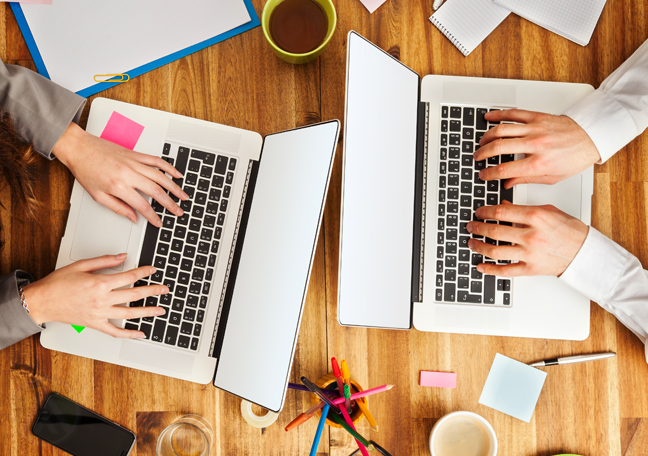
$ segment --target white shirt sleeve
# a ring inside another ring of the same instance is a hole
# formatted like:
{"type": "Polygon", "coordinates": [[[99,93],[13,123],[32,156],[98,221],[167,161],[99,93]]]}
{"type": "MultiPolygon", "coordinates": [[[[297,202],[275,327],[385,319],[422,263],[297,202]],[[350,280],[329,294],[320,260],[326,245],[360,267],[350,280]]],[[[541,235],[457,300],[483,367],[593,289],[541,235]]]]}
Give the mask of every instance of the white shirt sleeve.
{"type": "MultiPolygon", "coordinates": [[[[644,270],[638,259],[623,248],[590,226],[587,237],[579,252],[560,278],[564,282],[614,315],[627,327],[646,345],[648,338],[648,271],[644,270]]],[[[648,362],[648,346],[646,346],[646,357],[648,362]]]]}
{"type": "Polygon", "coordinates": [[[637,51],[604,81],[598,89],[582,99],[564,113],[578,123],[588,134],[599,151],[602,164],[648,127],[648,40],[637,51]]]}

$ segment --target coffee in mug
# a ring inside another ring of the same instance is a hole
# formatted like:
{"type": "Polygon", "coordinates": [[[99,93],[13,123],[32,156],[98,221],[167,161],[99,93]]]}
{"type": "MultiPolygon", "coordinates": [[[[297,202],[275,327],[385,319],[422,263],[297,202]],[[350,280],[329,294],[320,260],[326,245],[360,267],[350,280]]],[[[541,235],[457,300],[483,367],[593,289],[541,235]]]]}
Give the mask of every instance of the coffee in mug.
{"type": "Polygon", "coordinates": [[[470,412],[454,412],[440,419],[434,427],[430,437],[430,448],[433,456],[495,456],[497,448],[497,443],[494,431],[488,422],[480,416],[470,412]]]}
{"type": "Polygon", "coordinates": [[[269,21],[269,31],[272,39],[276,45],[285,51],[294,54],[306,54],[318,48],[324,41],[327,35],[329,23],[326,13],[320,4],[313,0],[284,0],[274,8],[269,21]]]}

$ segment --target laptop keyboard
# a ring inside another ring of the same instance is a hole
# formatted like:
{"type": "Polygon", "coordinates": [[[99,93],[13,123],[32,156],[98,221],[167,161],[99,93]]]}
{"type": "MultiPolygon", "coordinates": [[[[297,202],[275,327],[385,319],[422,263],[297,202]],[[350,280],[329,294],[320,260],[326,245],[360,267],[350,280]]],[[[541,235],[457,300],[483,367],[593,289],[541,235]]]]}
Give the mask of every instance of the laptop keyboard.
{"type": "MultiPolygon", "coordinates": [[[[487,130],[500,122],[487,122],[483,115],[493,108],[460,105],[441,105],[438,202],[437,207],[435,301],[439,302],[511,307],[512,280],[479,273],[476,267],[481,263],[496,263],[496,261],[471,251],[467,245],[471,235],[465,228],[470,220],[480,220],[473,215],[476,209],[483,206],[500,204],[503,199],[512,202],[513,189],[505,190],[502,181],[484,181],[479,178],[479,170],[514,160],[513,155],[504,155],[480,161],[473,160],[473,152],[479,148],[479,141],[487,130]]],[[[472,234],[472,237],[493,245],[510,245],[510,243],[472,234]]],[[[510,263],[508,260],[499,260],[500,264],[510,263]]],[[[499,223],[487,219],[486,223],[499,223]]],[[[512,225],[507,222],[499,222],[504,225],[512,225]]]]}
{"type": "MultiPolygon", "coordinates": [[[[175,159],[170,157],[171,144],[165,143],[162,157],[184,175],[184,179],[173,179],[189,196],[189,200],[178,203],[185,212],[180,218],[163,208],[156,200],[151,205],[164,223],[160,228],[147,224],[139,265],[154,265],[158,271],[146,280],[135,282],[135,287],[161,283],[169,287],[169,293],[161,296],[153,296],[131,303],[130,307],[159,306],[167,311],[162,316],[128,320],[125,329],[138,329],[145,333],[147,340],[171,346],[197,351],[199,347],[219,251],[223,228],[226,220],[232,186],[237,166],[237,159],[180,146],[175,159]]],[[[171,194],[172,199],[178,202],[178,198],[171,194]]]]}

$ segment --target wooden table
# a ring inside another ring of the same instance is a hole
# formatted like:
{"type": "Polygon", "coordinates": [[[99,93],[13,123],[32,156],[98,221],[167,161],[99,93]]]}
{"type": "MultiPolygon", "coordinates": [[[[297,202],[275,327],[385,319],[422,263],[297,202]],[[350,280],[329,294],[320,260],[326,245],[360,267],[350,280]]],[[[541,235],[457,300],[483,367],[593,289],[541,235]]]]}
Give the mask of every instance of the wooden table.
{"type": "MultiPolygon", "coordinates": [[[[365,387],[394,382],[396,388],[369,401],[381,431],[374,433],[365,421],[358,428],[397,456],[427,455],[430,429],[439,417],[454,410],[471,410],[487,418],[498,434],[501,456],[572,454],[593,455],[648,455],[648,369],[642,344],[632,333],[594,303],[591,309],[591,336],[582,342],[344,328],[337,325],[336,312],[341,170],[341,145],[335,163],[291,377],[294,382],[302,375],[315,379],[329,370],[329,357],[347,358],[354,377],[365,387]],[[523,422],[478,404],[478,399],[496,352],[526,362],[550,357],[613,350],[619,355],[611,360],[551,368],[530,424],[523,422]],[[456,390],[418,387],[420,370],[450,371],[459,374],[456,390]]],[[[597,86],[648,38],[648,0],[608,0],[589,46],[581,47],[512,14],[468,57],[463,57],[429,21],[432,0],[389,0],[371,16],[357,0],[335,0],[339,26],[328,48],[318,60],[302,66],[288,65],[273,55],[259,27],[99,94],[105,97],[247,129],[266,134],[332,118],[344,119],[346,33],[353,28],[421,74],[441,74],[587,83],[597,86]]],[[[199,413],[215,424],[216,455],[306,455],[317,425],[316,419],[287,434],[282,428],[309,405],[308,396],[291,390],[277,423],[262,431],[245,424],[239,412],[240,400],[209,385],[199,385],[45,350],[34,336],[0,352],[0,456],[61,454],[32,435],[30,429],[40,405],[51,391],[57,391],[138,433],[137,456],[152,455],[158,430],[180,413],[199,413]]],[[[648,264],[648,134],[644,134],[603,165],[596,167],[593,225],[648,264]]],[[[68,211],[72,177],[60,163],[40,160],[37,193],[47,208],[40,224],[32,225],[0,209],[5,245],[0,252],[2,275],[20,267],[40,278],[53,270],[68,211]]],[[[6,62],[35,68],[9,7],[0,2],[0,57],[6,62]]],[[[354,441],[344,432],[325,428],[318,455],[346,456],[354,450],[354,441]]],[[[0,201],[11,208],[11,194],[3,188],[0,201]]],[[[252,1],[259,15],[264,1],[252,1]]]]}

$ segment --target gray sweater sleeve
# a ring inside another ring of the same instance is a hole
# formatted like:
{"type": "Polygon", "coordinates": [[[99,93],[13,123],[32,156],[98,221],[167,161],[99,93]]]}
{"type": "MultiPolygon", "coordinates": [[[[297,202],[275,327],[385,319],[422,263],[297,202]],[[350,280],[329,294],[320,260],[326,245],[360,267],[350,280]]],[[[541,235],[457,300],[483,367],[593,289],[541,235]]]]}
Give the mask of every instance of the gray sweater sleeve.
{"type": "Polygon", "coordinates": [[[23,286],[33,281],[32,276],[24,271],[18,270],[14,272],[0,277],[0,350],[5,348],[25,338],[42,331],[44,327],[37,325],[22,306],[18,288],[19,286],[23,286]]]}
{"type": "Polygon", "coordinates": [[[33,145],[35,150],[48,159],[54,158],[51,152],[54,146],[72,121],[78,122],[84,106],[86,99],[75,94],[34,72],[26,68],[13,65],[6,65],[0,60],[0,113],[9,113],[15,130],[22,139],[33,145]]]}

